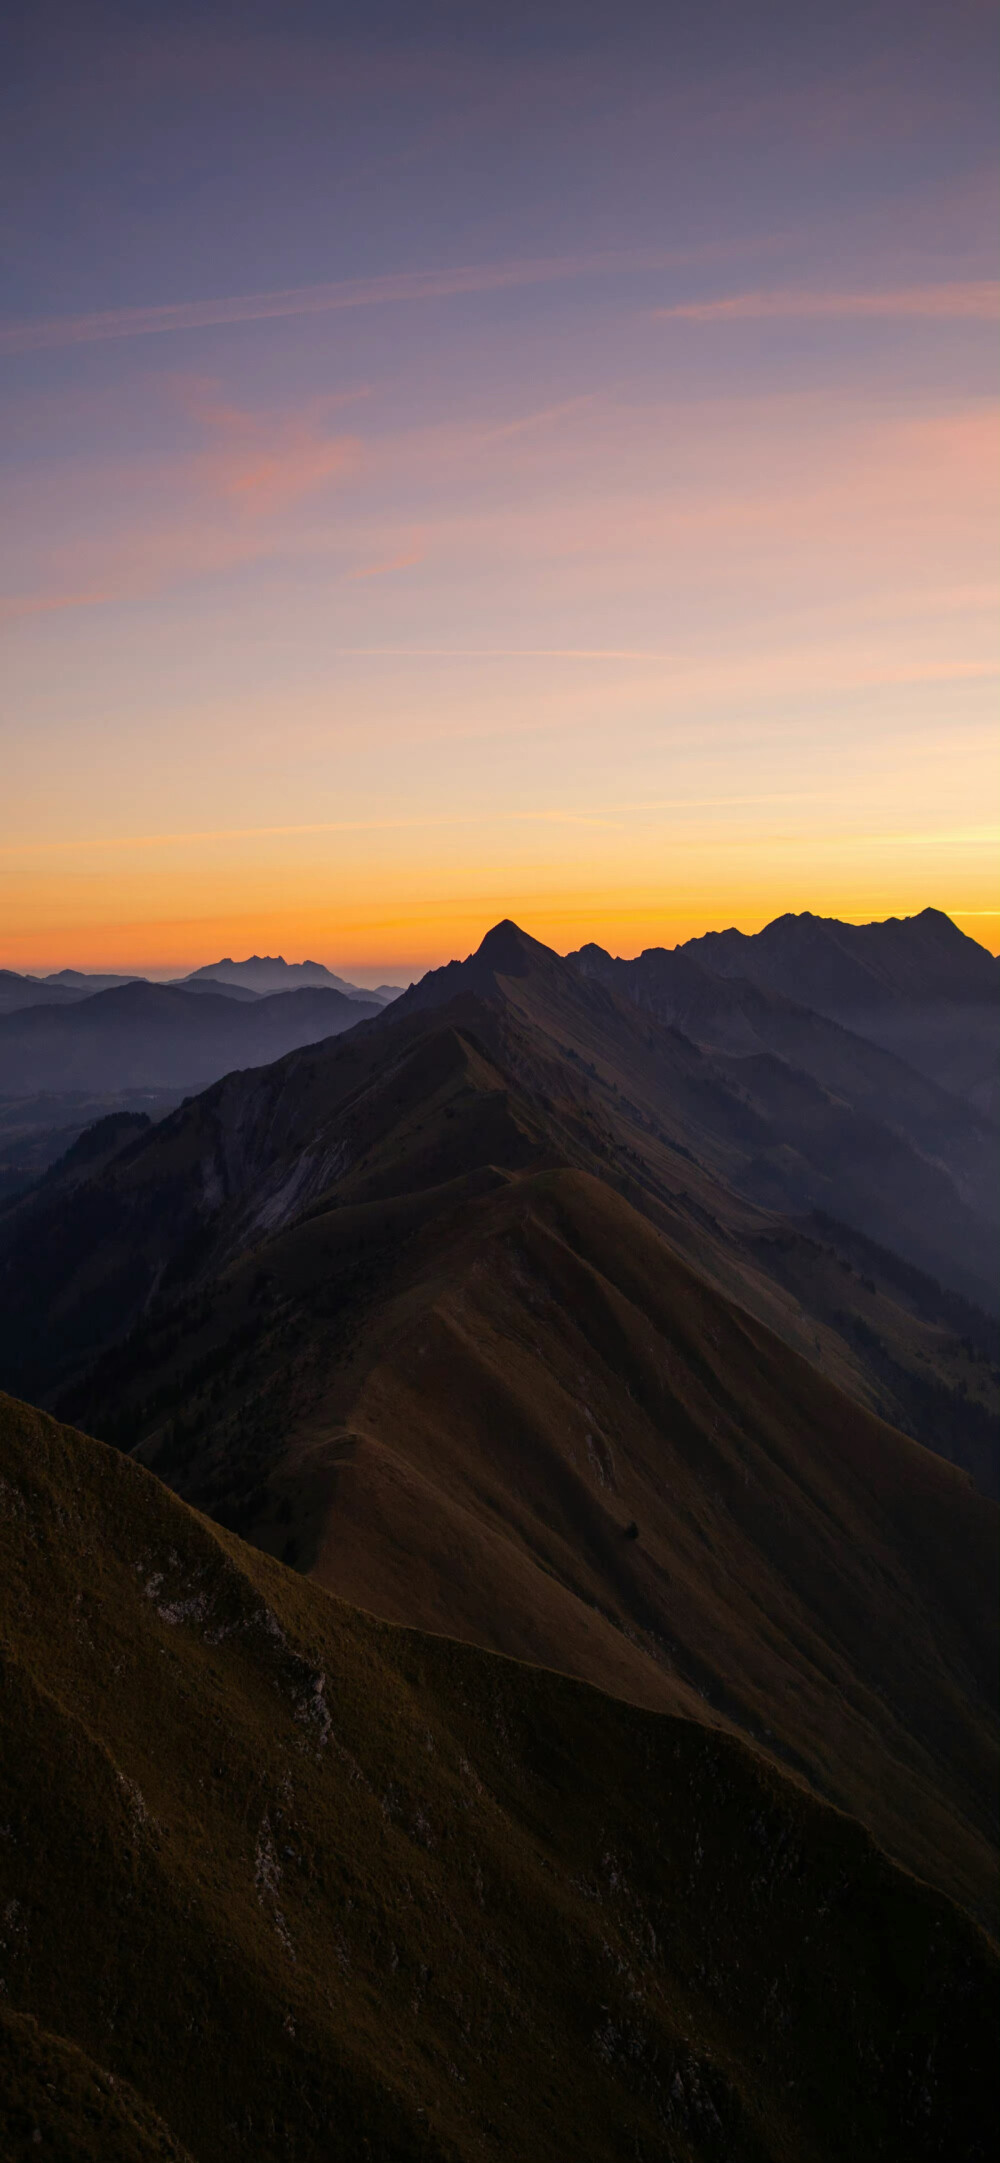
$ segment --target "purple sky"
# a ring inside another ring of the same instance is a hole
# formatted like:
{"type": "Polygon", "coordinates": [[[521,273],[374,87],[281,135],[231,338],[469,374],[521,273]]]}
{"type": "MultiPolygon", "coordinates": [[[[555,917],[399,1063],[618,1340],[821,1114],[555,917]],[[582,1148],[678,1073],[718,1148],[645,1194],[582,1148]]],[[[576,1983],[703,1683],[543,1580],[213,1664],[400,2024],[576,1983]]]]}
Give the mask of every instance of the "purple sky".
{"type": "Polygon", "coordinates": [[[622,950],[795,906],[864,917],[937,903],[993,946],[1000,928],[986,787],[995,687],[996,9],[979,5],[527,7],[419,6],[13,8],[3,74],[0,351],[0,633],[3,643],[0,965],[176,965],[266,945],[382,976],[462,952],[495,915],[512,913],[559,946],[593,935],[622,950]]]}

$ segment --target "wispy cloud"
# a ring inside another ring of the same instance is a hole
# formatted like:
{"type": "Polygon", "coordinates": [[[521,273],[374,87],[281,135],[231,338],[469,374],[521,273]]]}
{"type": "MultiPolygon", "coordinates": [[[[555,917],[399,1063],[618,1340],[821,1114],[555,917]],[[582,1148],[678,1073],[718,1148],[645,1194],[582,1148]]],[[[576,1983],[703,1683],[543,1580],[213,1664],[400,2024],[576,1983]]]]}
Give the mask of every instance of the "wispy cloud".
{"type": "Polygon", "coordinates": [[[437,299],[607,275],[623,275],[691,261],[702,251],[611,250],[598,253],[423,270],[259,293],[10,323],[0,327],[0,354],[13,354],[112,340],[376,306],[437,299]]]}
{"type": "Polygon", "coordinates": [[[376,578],[409,568],[414,567],[424,561],[427,549],[422,545],[416,545],[396,551],[386,558],[362,565],[349,574],[354,581],[361,581],[376,578]]]}
{"type": "MultiPolygon", "coordinates": [[[[456,815],[425,811],[416,816],[238,826],[120,835],[83,834],[51,840],[27,840],[0,843],[0,856],[27,856],[86,852],[97,849],[154,849],[184,845],[314,835],[418,831],[492,825],[504,819],[517,823],[575,823],[616,825],[607,808],[553,808],[530,811],[493,809],[479,813],[464,809],[456,815]]],[[[631,814],[638,810],[695,809],[806,800],[805,792],[781,792],[762,795],[679,798],[650,803],[643,800],[610,806],[612,813],[631,814]]]]}
{"type": "Polygon", "coordinates": [[[660,307],[652,312],[657,320],[702,322],[747,321],[786,318],[819,319],[907,319],[996,321],[1000,316],[1000,281],[975,281],[873,291],[833,292],[793,290],[759,291],[701,301],[691,301],[660,307]]]}
{"type": "Polygon", "coordinates": [[[281,515],[358,469],[363,450],[356,436],[327,434],[324,422],[328,411],[346,399],[326,396],[293,413],[256,413],[224,402],[214,384],[197,382],[179,385],[180,400],[205,437],[205,447],[191,456],[147,469],[142,479],[154,498],[151,512],[104,537],[90,533],[52,558],[49,578],[36,590],[0,596],[0,626],[51,613],[94,607],[145,596],[193,576],[210,576],[265,559],[289,544],[280,529],[281,515]]]}
{"type": "Polygon", "coordinates": [[[198,462],[198,479],[214,494],[236,509],[264,517],[291,505],[356,468],[362,453],[356,436],[328,436],[313,410],[278,416],[263,416],[228,405],[211,396],[191,401],[193,412],[212,437],[211,447],[198,462]]]}
{"type": "Polygon", "coordinates": [[[0,595],[0,624],[60,611],[102,605],[115,597],[111,591],[103,589],[90,589],[75,592],[40,591],[18,595],[0,595]]]}

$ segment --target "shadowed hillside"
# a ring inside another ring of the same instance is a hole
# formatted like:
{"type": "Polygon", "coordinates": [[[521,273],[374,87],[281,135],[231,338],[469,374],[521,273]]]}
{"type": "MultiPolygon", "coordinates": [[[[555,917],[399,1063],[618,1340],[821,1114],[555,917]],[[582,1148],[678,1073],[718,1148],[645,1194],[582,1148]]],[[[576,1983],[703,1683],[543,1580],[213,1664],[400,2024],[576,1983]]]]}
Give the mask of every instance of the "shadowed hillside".
{"type": "Polygon", "coordinates": [[[993,1295],[995,1231],[966,1205],[940,1164],[778,1059],[730,1061],[727,1069],[686,1037],[507,926],[493,932],[475,957],[426,979],[375,1022],[260,1071],[229,1075],[71,1197],[56,1183],[0,1216],[0,1379],[44,1401],[157,1302],[170,1301],[328,1196],[357,1203],[445,1188],[451,1180],[558,1165],[591,1171],[649,1217],[673,1247],[853,1395],[974,1471],[987,1491],[996,1491],[996,1449],[989,1423],[1000,1405],[996,1328],[981,1314],[953,1327],[967,1285],[993,1295]],[[895,1285],[854,1283],[845,1255],[817,1274],[814,1244],[787,1223],[819,1211],[906,1257],[911,1276],[930,1273],[921,1298],[902,1315],[895,1285]],[[934,1281],[947,1225],[956,1288],[934,1281]]]}
{"type": "Polygon", "coordinates": [[[330,1037],[381,1009],[376,1001],[368,1005],[335,989],[302,989],[245,1002],[202,988],[197,995],[175,987],[139,981],[65,1003],[36,1004],[0,1016],[0,1093],[31,1095],[43,1090],[122,1090],[139,1088],[202,1087],[232,1067],[255,1065],[280,1056],[294,1046],[330,1037]]]}
{"type": "Polygon", "coordinates": [[[680,952],[720,975],[749,979],[757,986],[802,1002],[888,1049],[995,1120],[1000,1119],[1000,962],[938,910],[927,908],[915,917],[868,924],[844,923],[806,913],[782,916],[753,936],[730,930],[690,941],[680,952]]]}
{"type": "Polygon", "coordinates": [[[865,1833],[721,1732],[617,1703],[565,1678],[373,1622],[191,1512],[137,1465],[9,1400],[0,1400],[0,1527],[4,1740],[0,1755],[2,2148],[14,2163],[41,2153],[219,2163],[249,2155],[528,2163],[740,2157],[748,2163],[840,2163],[845,2156],[975,2162],[989,2152],[993,2098],[986,2088],[996,1966],[977,1930],[951,1903],[888,1863],[865,1833]]]}
{"type": "MultiPolygon", "coordinates": [[[[378,1612],[576,1674],[629,1698],[737,1731],[867,1822],[891,1853],[985,1912],[992,1860],[993,1725],[990,1694],[995,1513],[961,1476],[857,1402],[887,1386],[870,1339],[889,1346],[904,1377],[934,1348],[943,1375],[949,1311],[934,1325],[917,1271],[859,1275],[843,1252],[753,1206],[730,1185],[745,1108],[698,1047],[504,925],[471,960],[424,981],[385,1018],[256,1073],[232,1075],[71,1187],[64,1174],[5,1219],[5,1365],[82,1425],[136,1452],[190,1501],[337,1591],[378,1612]]],[[[968,1372],[982,1375],[983,1347],[969,1337],[968,1372]]]]}
{"type": "Polygon", "coordinates": [[[650,1706],[664,1706],[744,1731],[872,1825],[894,1853],[978,1905],[989,1898],[994,1753],[991,1704],[995,1510],[948,1466],[872,1418],[690,1271],[630,1206],[588,1175],[554,1171],[452,1185],[415,1196],[318,1210],[215,1279],[209,1298],[167,1314],[66,1403],[133,1446],[178,1491],[344,1595],[385,1614],[567,1670],[650,1706]]]}

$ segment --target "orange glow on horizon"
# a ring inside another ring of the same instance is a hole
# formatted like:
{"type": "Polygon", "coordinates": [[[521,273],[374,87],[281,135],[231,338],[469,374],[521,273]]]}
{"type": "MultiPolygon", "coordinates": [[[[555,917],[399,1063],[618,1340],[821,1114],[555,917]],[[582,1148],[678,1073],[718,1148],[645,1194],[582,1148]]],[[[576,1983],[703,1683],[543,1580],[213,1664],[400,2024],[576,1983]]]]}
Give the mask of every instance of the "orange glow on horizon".
{"type": "Polygon", "coordinates": [[[859,896],[776,894],[768,898],[733,895],[727,905],[657,902],[653,897],[571,896],[564,901],[497,894],[408,909],[247,915],[55,925],[6,937],[0,950],[0,967],[38,976],[69,966],[87,971],[178,976],[225,956],[240,960],[252,953],[282,954],[287,961],[316,960],[349,978],[408,982],[427,971],[474,951],[492,924],[509,915],[532,936],[563,954],[591,941],[627,957],[653,946],[672,947],[710,931],[732,927],[754,934],[780,914],[804,912],[859,923],[916,915],[926,906],[942,907],[962,931],[993,953],[1000,953],[1000,908],[948,909],[932,891],[909,895],[883,893],[866,904],[859,896]]]}

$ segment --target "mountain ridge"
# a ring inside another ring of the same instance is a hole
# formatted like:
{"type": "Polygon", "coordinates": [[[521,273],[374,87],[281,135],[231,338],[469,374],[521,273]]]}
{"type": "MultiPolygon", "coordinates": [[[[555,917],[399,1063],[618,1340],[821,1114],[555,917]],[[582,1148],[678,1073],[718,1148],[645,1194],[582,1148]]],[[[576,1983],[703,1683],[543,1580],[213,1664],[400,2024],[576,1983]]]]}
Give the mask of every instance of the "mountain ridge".
{"type": "MultiPolygon", "coordinates": [[[[724,1184],[745,1109],[691,1041],[506,929],[466,975],[446,972],[417,1000],[255,1073],[232,1075],[126,1146],[91,1180],[8,1213],[2,1281],[10,1324],[2,1359],[74,1420],[130,1447],[191,1500],[364,1606],[593,1678],[640,1702],[704,1707],[879,1824],[894,1853],[917,1839],[922,1873],[948,1854],[969,1899],[983,1872],[984,1716],[942,1607],[937,1651],[924,1637],[912,1508],[929,1481],[937,1533],[954,1513],[953,1545],[970,1582],[981,1597],[992,1514],[963,1478],[863,1409],[856,1381],[865,1341],[796,1313],[780,1280],[801,1233],[768,1276],[768,1241],[783,1238],[780,1221],[724,1184]],[[857,1553],[848,1589],[833,1553],[857,1553]]],[[[813,1240],[810,1265],[929,1350],[933,1338],[876,1288],[856,1293],[813,1240]]]]}
{"type": "Polygon", "coordinates": [[[959,929],[944,912],[928,908],[915,917],[856,926],[805,914],[783,916],[752,937],[735,931],[706,934],[681,950],[697,953],[719,973],[750,975],[759,987],[802,999],[829,1018],[870,1037],[943,1086],[962,1095],[997,1122],[1000,1115],[1000,961],[959,929]]]}

